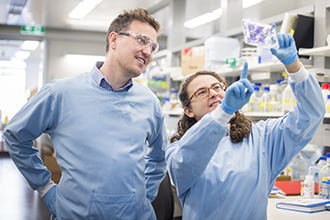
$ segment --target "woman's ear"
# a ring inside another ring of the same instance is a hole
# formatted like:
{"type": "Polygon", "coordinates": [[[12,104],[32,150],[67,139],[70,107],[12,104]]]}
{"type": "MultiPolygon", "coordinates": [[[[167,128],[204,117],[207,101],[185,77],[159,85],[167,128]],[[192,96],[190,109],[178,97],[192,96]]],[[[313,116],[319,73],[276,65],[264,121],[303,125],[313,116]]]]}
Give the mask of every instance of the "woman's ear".
{"type": "Polygon", "coordinates": [[[195,116],[191,109],[187,107],[183,107],[185,108],[183,109],[185,114],[190,118],[194,118],[195,116]]]}

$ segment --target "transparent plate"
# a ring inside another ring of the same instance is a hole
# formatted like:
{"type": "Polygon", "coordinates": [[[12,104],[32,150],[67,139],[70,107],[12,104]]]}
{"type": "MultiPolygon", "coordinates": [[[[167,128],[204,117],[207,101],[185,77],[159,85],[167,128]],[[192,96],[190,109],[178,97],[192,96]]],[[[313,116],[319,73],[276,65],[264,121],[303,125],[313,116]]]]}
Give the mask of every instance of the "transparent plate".
{"type": "Polygon", "coordinates": [[[276,30],[276,26],[271,25],[258,22],[254,21],[250,19],[242,19],[242,25],[244,37],[244,42],[247,44],[255,46],[259,46],[265,48],[279,48],[279,45],[276,30]]]}

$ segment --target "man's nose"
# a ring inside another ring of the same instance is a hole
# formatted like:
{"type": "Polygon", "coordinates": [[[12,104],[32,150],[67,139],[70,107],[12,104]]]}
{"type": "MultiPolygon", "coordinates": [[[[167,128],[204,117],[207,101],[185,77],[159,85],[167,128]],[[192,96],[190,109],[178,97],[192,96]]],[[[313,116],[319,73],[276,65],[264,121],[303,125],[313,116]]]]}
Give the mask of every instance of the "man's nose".
{"type": "Polygon", "coordinates": [[[149,45],[143,48],[143,53],[149,56],[153,55],[152,54],[152,50],[151,45],[149,45]]]}

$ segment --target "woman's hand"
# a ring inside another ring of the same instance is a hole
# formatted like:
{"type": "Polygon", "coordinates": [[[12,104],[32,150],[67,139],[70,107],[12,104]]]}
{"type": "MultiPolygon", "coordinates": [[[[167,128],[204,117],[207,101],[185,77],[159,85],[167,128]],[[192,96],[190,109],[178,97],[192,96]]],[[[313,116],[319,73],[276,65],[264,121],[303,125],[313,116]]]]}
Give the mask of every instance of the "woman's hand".
{"type": "Polygon", "coordinates": [[[235,113],[237,111],[242,108],[245,104],[249,102],[251,96],[254,90],[253,86],[247,78],[248,66],[247,62],[245,62],[244,67],[239,80],[235,82],[227,88],[226,93],[224,98],[221,102],[222,104],[222,108],[226,113],[231,114],[235,113]]]}
{"type": "Polygon", "coordinates": [[[278,49],[272,48],[271,49],[272,54],[278,58],[285,66],[287,66],[291,64],[298,59],[298,56],[296,47],[294,39],[291,33],[287,34],[283,34],[277,33],[278,40],[279,44],[280,47],[278,49]]]}

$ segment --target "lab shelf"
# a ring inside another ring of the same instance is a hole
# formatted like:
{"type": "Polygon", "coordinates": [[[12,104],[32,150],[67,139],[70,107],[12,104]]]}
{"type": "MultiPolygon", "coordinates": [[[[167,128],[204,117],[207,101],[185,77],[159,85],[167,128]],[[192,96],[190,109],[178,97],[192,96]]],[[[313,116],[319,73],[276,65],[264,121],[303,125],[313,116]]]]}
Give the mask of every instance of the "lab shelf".
{"type": "Polygon", "coordinates": [[[330,118],[330,113],[326,113],[324,117],[325,118],[330,118]]]}
{"type": "MultiPolygon", "coordinates": [[[[260,64],[250,65],[248,67],[248,71],[249,73],[258,72],[281,72],[285,71],[284,65],[280,62],[279,61],[277,62],[269,62],[260,64]]],[[[243,69],[243,65],[242,67],[236,68],[230,68],[227,70],[223,71],[219,71],[218,74],[223,77],[229,76],[227,77],[233,77],[240,76],[241,73],[243,69]]]]}
{"type": "Polygon", "coordinates": [[[183,114],[183,110],[179,109],[177,110],[163,110],[163,114],[168,115],[170,115],[179,116],[183,114]]]}
{"type": "Polygon", "coordinates": [[[299,51],[299,55],[308,55],[319,56],[323,56],[330,57],[330,46],[326,46],[322,47],[319,47],[310,49],[304,48],[300,48],[299,51]]]}

